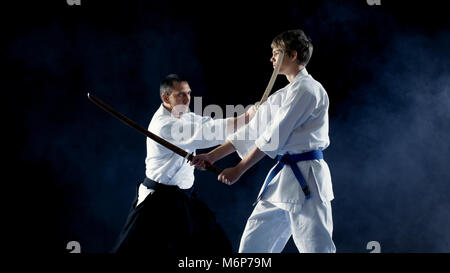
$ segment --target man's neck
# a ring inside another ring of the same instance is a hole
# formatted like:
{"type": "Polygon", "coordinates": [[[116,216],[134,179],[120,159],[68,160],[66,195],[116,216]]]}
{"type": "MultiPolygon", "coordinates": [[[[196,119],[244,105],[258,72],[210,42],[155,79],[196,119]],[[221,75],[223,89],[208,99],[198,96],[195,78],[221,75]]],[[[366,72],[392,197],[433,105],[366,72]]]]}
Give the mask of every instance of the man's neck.
{"type": "Polygon", "coordinates": [[[172,116],[176,118],[182,118],[180,117],[184,114],[182,112],[172,111],[173,109],[174,108],[169,105],[165,103],[163,103],[163,107],[170,113],[171,113],[172,116]]]}
{"type": "Polygon", "coordinates": [[[172,112],[172,107],[169,105],[165,103],[163,103],[163,106],[167,111],[172,112]]]}
{"type": "Polygon", "coordinates": [[[304,67],[303,65],[296,65],[291,68],[289,72],[285,74],[288,81],[291,83],[293,82],[295,78],[298,74],[304,67]]]}

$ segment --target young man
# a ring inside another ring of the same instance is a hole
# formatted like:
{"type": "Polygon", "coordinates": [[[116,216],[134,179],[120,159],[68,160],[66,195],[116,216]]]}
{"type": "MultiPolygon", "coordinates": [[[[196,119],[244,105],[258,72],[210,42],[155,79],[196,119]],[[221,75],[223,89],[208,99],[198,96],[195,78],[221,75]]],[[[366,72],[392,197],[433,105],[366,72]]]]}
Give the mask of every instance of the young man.
{"type": "Polygon", "coordinates": [[[206,154],[196,156],[191,163],[200,168],[204,168],[204,160],[213,163],[236,150],[242,159],[235,167],[226,169],[218,176],[219,180],[230,185],[236,182],[240,176],[267,154],[272,158],[277,158],[278,162],[270,171],[260,191],[254,210],[248,220],[241,239],[239,253],[281,252],[291,235],[300,252],[336,252],[332,237],[333,224],[332,220],[331,201],[334,197],[333,193],[330,172],[327,164],[323,159],[322,151],[329,146],[328,127],[328,112],[329,102],[327,94],[322,85],[310,76],[305,68],[311,58],[313,46],[302,30],[290,30],[282,33],[275,37],[271,44],[273,55],[270,61],[275,65],[281,53],[285,54],[280,69],[279,73],[285,75],[289,82],[287,86],[274,93],[261,105],[252,121],[238,131],[223,145],[206,154]],[[245,137],[248,133],[258,136],[253,140],[245,137]]]}
{"type": "MultiPolygon", "coordinates": [[[[194,180],[194,168],[185,159],[150,139],[147,138],[146,177],[143,183],[138,184],[137,195],[130,210],[128,219],[112,252],[125,253],[137,253],[144,254],[148,253],[169,254],[202,253],[231,253],[231,246],[221,227],[217,224],[213,214],[204,203],[199,200],[191,193],[194,180]]],[[[190,98],[191,90],[187,81],[177,75],[172,74],[165,77],[160,84],[160,93],[162,104],[153,116],[149,126],[150,131],[177,146],[189,152],[193,152],[197,149],[210,147],[224,143],[226,138],[226,132],[233,128],[248,121],[254,113],[254,108],[237,118],[221,119],[214,119],[197,115],[189,111],[190,98]],[[215,135],[207,134],[214,131],[215,135]]]]}

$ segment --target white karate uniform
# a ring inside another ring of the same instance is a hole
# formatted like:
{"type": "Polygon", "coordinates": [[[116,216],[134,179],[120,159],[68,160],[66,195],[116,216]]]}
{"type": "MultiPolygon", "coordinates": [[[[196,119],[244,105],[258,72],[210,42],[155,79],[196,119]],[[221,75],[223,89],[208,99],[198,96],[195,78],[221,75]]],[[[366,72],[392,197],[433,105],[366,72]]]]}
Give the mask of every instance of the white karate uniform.
{"type": "MultiPolygon", "coordinates": [[[[209,117],[200,116],[192,112],[185,113],[179,118],[174,117],[162,104],[153,116],[148,128],[149,131],[159,136],[190,153],[198,149],[211,147],[225,143],[227,135],[227,119],[213,119],[209,117]]],[[[189,164],[186,159],[159,144],[151,139],[147,138],[147,156],[145,160],[146,166],[146,176],[150,179],[163,184],[170,185],[176,185],[182,189],[188,189],[192,187],[194,180],[194,167],[189,164]]],[[[153,190],[149,189],[141,184],[138,193],[138,201],[136,206],[142,202],[153,190]]]]}
{"type": "MultiPolygon", "coordinates": [[[[318,160],[302,161],[296,163],[309,187],[311,194],[311,199],[306,199],[299,182],[288,164],[272,179],[248,220],[240,244],[239,252],[243,253],[248,252],[255,253],[264,252],[281,252],[291,234],[297,247],[300,252],[335,252],[335,246],[332,240],[332,231],[333,227],[330,201],[334,198],[330,173],[327,163],[323,159],[318,160]]],[[[296,154],[318,149],[324,150],[329,146],[328,127],[328,112],[329,102],[327,94],[322,85],[311,77],[306,70],[302,69],[295,78],[293,82],[271,95],[266,102],[261,105],[252,121],[232,135],[228,137],[242,159],[255,145],[262,151],[272,158],[287,153],[296,154]]]]}

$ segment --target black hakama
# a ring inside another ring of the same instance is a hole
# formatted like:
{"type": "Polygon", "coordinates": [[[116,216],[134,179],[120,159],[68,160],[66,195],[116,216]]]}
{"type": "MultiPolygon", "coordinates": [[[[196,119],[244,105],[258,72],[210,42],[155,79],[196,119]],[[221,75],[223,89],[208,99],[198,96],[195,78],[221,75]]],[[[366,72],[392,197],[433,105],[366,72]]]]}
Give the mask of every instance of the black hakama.
{"type": "Polygon", "coordinates": [[[223,230],[217,222],[213,213],[191,190],[182,190],[178,187],[161,184],[146,178],[143,184],[155,191],[150,194],[136,207],[138,192],[130,210],[127,220],[112,251],[116,253],[137,253],[141,254],[152,253],[160,255],[173,254],[224,254],[232,252],[231,245],[223,230]]]}

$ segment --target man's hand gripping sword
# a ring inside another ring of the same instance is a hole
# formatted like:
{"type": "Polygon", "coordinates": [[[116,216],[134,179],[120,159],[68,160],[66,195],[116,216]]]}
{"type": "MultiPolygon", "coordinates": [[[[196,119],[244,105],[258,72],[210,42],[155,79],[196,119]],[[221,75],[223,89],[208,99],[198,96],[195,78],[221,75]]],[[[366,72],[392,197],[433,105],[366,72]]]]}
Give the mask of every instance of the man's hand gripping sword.
{"type": "MultiPolygon", "coordinates": [[[[154,134],[140,126],[130,119],[118,112],[107,104],[97,98],[93,95],[88,93],[87,95],[89,99],[93,102],[98,106],[118,119],[127,125],[135,129],[161,145],[181,156],[189,161],[191,161],[193,157],[193,153],[189,153],[173,144],[158,136],[154,134]]],[[[205,161],[205,169],[213,172],[218,175],[222,172],[222,170],[205,161]]]]}

